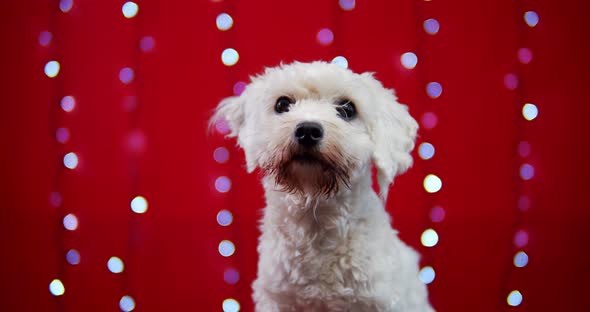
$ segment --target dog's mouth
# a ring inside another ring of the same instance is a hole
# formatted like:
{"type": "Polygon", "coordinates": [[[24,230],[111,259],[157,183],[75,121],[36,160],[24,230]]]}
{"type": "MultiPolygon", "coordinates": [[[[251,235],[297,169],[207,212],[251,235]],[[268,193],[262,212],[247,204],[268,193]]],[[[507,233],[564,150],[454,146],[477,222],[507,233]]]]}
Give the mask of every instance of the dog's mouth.
{"type": "Polygon", "coordinates": [[[308,164],[306,165],[312,164],[316,164],[321,163],[321,160],[317,157],[316,156],[309,153],[303,153],[299,154],[296,154],[291,157],[292,161],[302,164],[308,164]]]}

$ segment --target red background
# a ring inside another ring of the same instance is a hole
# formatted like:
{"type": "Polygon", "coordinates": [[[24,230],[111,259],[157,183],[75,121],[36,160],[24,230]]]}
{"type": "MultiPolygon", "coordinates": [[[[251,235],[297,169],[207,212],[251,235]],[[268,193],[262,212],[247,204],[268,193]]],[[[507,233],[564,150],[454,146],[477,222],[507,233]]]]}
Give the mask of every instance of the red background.
{"type": "Polygon", "coordinates": [[[237,298],[244,311],[252,311],[250,284],[256,273],[257,221],[264,203],[257,174],[245,174],[243,153],[217,133],[206,135],[206,124],[212,110],[222,98],[233,94],[233,84],[280,62],[328,60],[343,54],[354,72],[374,71],[387,87],[393,87],[418,121],[425,112],[435,112],[440,123],[432,129],[421,129],[419,142],[430,141],[437,150],[431,160],[416,159],[413,169],[396,180],[387,205],[402,238],[423,254],[423,265],[433,265],[437,277],[429,286],[432,303],[438,311],[588,311],[586,296],[590,277],[588,266],[588,141],[589,29],[587,5],[582,1],[481,1],[357,0],[353,11],[343,11],[336,1],[139,0],[138,16],[126,20],[120,11],[124,1],[75,1],[70,12],[59,11],[59,1],[2,1],[0,7],[2,138],[0,199],[2,210],[0,233],[2,240],[0,307],[5,311],[119,311],[118,303],[123,294],[134,297],[137,311],[220,311],[224,298],[237,298]],[[529,263],[524,269],[513,267],[515,231],[527,230],[529,263]],[[427,173],[435,173],[444,181],[441,192],[426,194],[421,182],[427,173]],[[440,242],[433,249],[420,246],[420,233],[430,226],[439,233],[440,242]],[[129,210],[129,201],[138,194],[146,197],[150,207],[144,215],[129,210]],[[230,46],[241,54],[237,65],[223,66],[220,53],[230,46]],[[540,116],[527,123],[520,111],[525,101],[537,104],[540,116]],[[230,239],[237,245],[235,254],[224,259],[216,249],[222,239],[230,239]],[[235,19],[229,31],[217,30],[214,19],[224,11],[235,19]],[[444,88],[441,97],[432,100],[424,91],[428,81],[439,81],[444,88]],[[410,51],[419,56],[417,68],[407,69],[400,64],[400,54],[410,51]],[[441,223],[432,223],[427,216],[432,205],[442,205],[447,215],[441,223]],[[233,186],[227,194],[215,191],[214,181],[221,174],[230,178],[233,186]],[[225,228],[217,224],[216,215],[221,208],[231,210],[235,221],[225,228]],[[56,78],[48,78],[42,70],[49,60],[59,60],[62,69],[56,78]],[[75,170],[65,169],[61,160],[67,152],[76,152],[81,162],[75,170]],[[111,274],[105,263],[113,255],[125,262],[124,273],[111,274]],[[315,38],[322,27],[332,29],[335,41],[324,47],[315,38]],[[61,220],[68,213],[76,214],[80,224],[76,231],[65,231],[61,220]],[[426,34],[421,25],[426,18],[437,18],[441,30],[435,35],[426,34]],[[67,289],[62,297],[51,296],[47,285],[58,277],[67,289]],[[219,164],[213,158],[213,151],[222,145],[230,150],[230,162],[219,164]],[[241,279],[233,286],[223,281],[223,271],[230,267],[238,269],[241,279]],[[64,112],[58,105],[65,94],[74,96],[78,105],[72,112],[64,112]],[[134,68],[136,76],[130,84],[122,84],[117,75],[122,67],[134,68]],[[525,182],[517,174],[522,163],[533,164],[536,175],[525,182]],[[513,288],[524,294],[519,307],[507,306],[506,297],[513,288]],[[155,49],[143,53],[137,43],[145,34],[155,39],[155,49]],[[68,265],[64,255],[71,247],[80,251],[81,264],[68,265]],[[517,209],[517,199],[522,193],[532,198],[532,207],[523,213],[517,209]],[[519,63],[516,50],[530,47],[534,57],[529,64],[519,63]],[[72,136],[64,145],[55,141],[55,130],[67,126],[72,136]],[[522,15],[529,10],[537,11],[540,19],[535,28],[526,25],[522,15]],[[515,72],[520,82],[516,91],[505,88],[504,76],[515,72]],[[520,140],[531,142],[532,154],[522,158],[516,151],[520,140]],[[129,134],[145,138],[145,147],[134,149],[129,147],[129,134]],[[60,192],[64,202],[57,208],[48,202],[50,192],[60,192]],[[47,47],[38,43],[41,31],[50,31],[54,37],[47,47]],[[129,96],[137,96],[138,108],[129,112],[124,105],[129,96]]]}

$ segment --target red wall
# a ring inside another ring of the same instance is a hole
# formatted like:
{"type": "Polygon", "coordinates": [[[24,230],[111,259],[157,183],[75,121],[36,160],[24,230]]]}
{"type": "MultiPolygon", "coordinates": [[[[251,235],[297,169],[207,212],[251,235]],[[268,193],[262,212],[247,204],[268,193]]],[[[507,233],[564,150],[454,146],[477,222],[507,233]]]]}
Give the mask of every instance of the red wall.
{"type": "Polygon", "coordinates": [[[243,153],[217,133],[206,135],[207,119],[220,99],[233,94],[233,84],[280,62],[328,60],[343,54],[355,72],[372,71],[406,103],[417,120],[427,111],[438,115],[438,126],[420,131],[419,143],[429,141],[437,152],[431,160],[421,160],[415,152],[415,167],[396,180],[387,205],[402,238],[423,253],[423,264],[433,266],[437,276],[429,286],[432,304],[440,311],[584,311],[590,308],[585,298],[590,272],[587,266],[589,240],[585,228],[588,217],[588,118],[590,111],[587,99],[590,47],[587,42],[590,28],[587,19],[588,5],[581,1],[481,1],[357,0],[353,11],[342,10],[336,1],[205,1],[139,1],[139,15],[127,20],[120,11],[124,1],[78,1],[64,14],[57,0],[2,1],[0,7],[2,140],[0,197],[2,242],[0,304],[4,311],[119,311],[118,302],[124,294],[134,297],[137,311],[220,311],[224,298],[237,298],[244,311],[252,311],[250,284],[256,273],[257,221],[264,203],[257,174],[245,174],[243,153]],[[436,173],[444,183],[439,193],[426,194],[421,182],[427,173],[436,173]],[[439,243],[430,249],[420,245],[420,234],[430,226],[439,233],[439,243]],[[145,214],[132,213],[128,204],[137,194],[146,197],[150,206],[145,214]],[[241,54],[237,65],[223,66],[220,53],[230,46],[241,54]],[[228,12],[235,22],[229,31],[219,31],[214,24],[217,14],[228,12]],[[539,117],[529,122],[522,117],[521,107],[528,101],[539,107],[539,117]],[[225,259],[216,248],[223,238],[235,242],[236,253],[225,259]],[[410,50],[419,57],[415,69],[402,68],[399,55],[410,50]],[[444,92],[436,100],[426,96],[425,85],[432,80],[441,83],[444,92]],[[121,258],[126,266],[122,274],[110,273],[106,264],[111,255],[121,258]],[[234,222],[225,228],[216,223],[216,215],[221,208],[233,212],[234,222]],[[230,177],[233,186],[227,194],[215,191],[214,180],[220,176],[230,177]],[[48,290],[49,283],[57,277],[65,284],[65,295],[54,298],[48,290]],[[324,47],[315,38],[322,27],[332,29],[335,41],[324,47]],[[49,60],[58,60],[62,67],[56,78],[48,78],[42,70],[49,60]],[[421,25],[426,18],[437,18],[441,30],[435,35],[426,34],[421,25]],[[79,165],[73,170],[64,168],[62,158],[68,151],[78,153],[79,165]],[[524,295],[519,307],[508,307],[505,296],[516,288],[524,295]],[[528,266],[515,269],[511,258],[521,249],[529,255],[528,266]],[[526,182],[519,177],[519,167],[526,162],[534,166],[536,175],[526,182]],[[213,151],[220,146],[230,150],[229,162],[221,164],[213,160],[213,151]],[[224,282],[223,273],[228,267],[238,270],[241,278],[234,286],[224,282]],[[444,221],[433,224],[428,215],[433,205],[445,208],[444,221]],[[118,79],[122,67],[133,67],[136,79],[126,85],[118,79]],[[514,245],[513,236],[522,228],[529,234],[528,244],[519,249],[514,245]],[[80,223],[75,231],[65,230],[61,219],[72,212],[80,223]],[[64,145],[54,140],[57,127],[67,127],[72,135],[64,145]],[[77,99],[74,111],[64,112],[59,101],[67,94],[77,99]],[[518,61],[517,49],[525,47],[531,50],[534,58],[527,65],[518,61]],[[147,53],[138,48],[141,36],[153,36],[155,47],[147,53]],[[530,9],[539,14],[539,24],[527,27],[522,15],[530,9]],[[65,254],[74,247],[82,255],[79,265],[67,264],[65,254]],[[514,91],[503,84],[507,73],[516,73],[520,83],[514,91]],[[516,207],[520,195],[529,196],[533,205],[524,213],[516,207]],[[532,145],[530,156],[520,157],[516,148],[521,140],[532,145]],[[46,47],[37,40],[41,31],[50,31],[54,37],[46,47]],[[50,193],[59,192],[63,200],[57,208],[49,204],[50,193]],[[129,110],[129,97],[136,97],[137,107],[129,110]]]}

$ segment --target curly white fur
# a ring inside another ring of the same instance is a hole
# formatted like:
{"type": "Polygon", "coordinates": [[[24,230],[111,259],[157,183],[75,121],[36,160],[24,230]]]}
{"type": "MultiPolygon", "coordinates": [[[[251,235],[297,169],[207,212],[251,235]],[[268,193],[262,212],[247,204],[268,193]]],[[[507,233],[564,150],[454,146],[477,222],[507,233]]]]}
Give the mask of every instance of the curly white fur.
{"type": "Polygon", "coordinates": [[[324,62],[296,63],[267,69],[262,75],[255,77],[240,96],[227,98],[221,102],[212,121],[225,117],[231,129],[229,136],[238,138],[238,144],[245,150],[248,172],[260,167],[264,174],[263,183],[267,204],[261,226],[262,233],[258,248],[259,255],[258,276],[253,285],[256,310],[261,312],[284,311],[433,311],[429,303],[425,285],[418,280],[418,254],[400,240],[383,205],[394,176],[407,170],[412,164],[411,154],[418,125],[407,111],[407,107],[399,104],[392,90],[385,89],[370,73],[360,74],[324,62]],[[295,127],[303,121],[316,122],[324,128],[324,136],[314,152],[318,162],[298,162],[291,159],[300,149],[293,134],[295,127]],[[341,99],[352,100],[359,115],[349,121],[339,117],[336,107],[341,99]],[[288,112],[279,114],[275,110],[275,103],[280,96],[287,96],[295,100],[288,112]],[[377,168],[377,177],[380,187],[380,198],[372,189],[371,164],[377,168]],[[337,183],[335,188],[326,187],[330,183],[337,183]]]}

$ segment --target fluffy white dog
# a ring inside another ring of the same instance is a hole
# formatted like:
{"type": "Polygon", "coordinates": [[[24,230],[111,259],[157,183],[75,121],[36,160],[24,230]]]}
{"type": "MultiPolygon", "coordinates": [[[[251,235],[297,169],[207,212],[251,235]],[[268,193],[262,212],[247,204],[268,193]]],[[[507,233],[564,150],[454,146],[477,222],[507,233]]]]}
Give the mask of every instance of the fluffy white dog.
{"type": "Polygon", "coordinates": [[[255,77],[240,96],[227,98],[220,103],[212,121],[225,118],[231,130],[230,137],[237,137],[239,146],[245,151],[248,172],[261,168],[267,205],[262,222],[258,251],[260,255],[257,278],[253,284],[256,311],[433,311],[428,301],[427,288],[418,279],[418,254],[400,240],[390,224],[390,218],[384,208],[389,186],[395,175],[402,173],[412,164],[411,153],[418,126],[405,107],[398,103],[392,90],[385,89],[370,73],[358,74],[333,64],[322,62],[296,63],[267,69],[262,75],[255,77]],[[380,197],[372,189],[371,164],[376,166],[380,197]]]}

